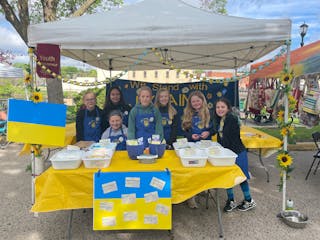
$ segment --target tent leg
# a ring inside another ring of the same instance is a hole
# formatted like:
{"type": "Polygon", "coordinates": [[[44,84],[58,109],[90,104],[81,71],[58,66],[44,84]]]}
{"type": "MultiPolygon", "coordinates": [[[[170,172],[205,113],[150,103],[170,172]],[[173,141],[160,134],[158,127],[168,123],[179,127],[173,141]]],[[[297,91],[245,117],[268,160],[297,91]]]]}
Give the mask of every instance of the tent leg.
{"type": "Polygon", "coordinates": [[[219,194],[219,189],[216,189],[215,196],[216,200],[216,204],[218,216],[219,233],[219,239],[223,239],[224,237],[223,229],[222,220],[220,205],[219,194]]]}
{"type": "Polygon", "coordinates": [[[259,152],[259,160],[265,171],[267,176],[267,181],[269,184],[269,172],[267,168],[268,167],[265,167],[262,157],[262,150],[260,147],[259,152]]]}
{"type": "Polygon", "coordinates": [[[72,235],[71,229],[72,231],[72,225],[73,213],[73,209],[71,209],[68,222],[68,234],[67,239],[70,240],[71,240],[72,236],[71,233],[72,235]]]}

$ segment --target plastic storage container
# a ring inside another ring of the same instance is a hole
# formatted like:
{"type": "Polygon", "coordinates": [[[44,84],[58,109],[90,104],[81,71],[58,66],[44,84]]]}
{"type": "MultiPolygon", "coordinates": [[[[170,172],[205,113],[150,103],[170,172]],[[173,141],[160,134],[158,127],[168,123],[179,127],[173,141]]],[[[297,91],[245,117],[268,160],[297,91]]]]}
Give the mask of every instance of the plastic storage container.
{"type": "Polygon", "coordinates": [[[74,169],[78,168],[81,164],[82,160],[83,151],[79,150],[68,150],[64,149],[54,154],[50,159],[50,160],[52,163],[52,167],[59,170],[62,169],[74,169]]]}
{"type": "Polygon", "coordinates": [[[85,168],[107,168],[110,164],[113,153],[113,151],[112,149],[108,149],[102,148],[100,149],[90,150],[84,153],[82,158],[84,163],[85,168]]]}
{"type": "Polygon", "coordinates": [[[193,148],[186,148],[180,150],[180,156],[181,162],[184,167],[205,167],[207,160],[208,156],[204,150],[193,148]]]}
{"type": "Polygon", "coordinates": [[[219,152],[217,152],[213,154],[210,153],[210,150],[208,156],[208,161],[214,166],[231,166],[235,164],[235,161],[238,155],[229,149],[221,147],[219,152]]]}
{"type": "Polygon", "coordinates": [[[180,151],[183,149],[189,149],[193,147],[194,147],[195,143],[191,142],[183,143],[174,142],[173,145],[175,152],[178,157],[180,157],[180,151]]]}
{"type": "Polygon", "coordinates": [[[144,146],[143,144],[141,145],[128,145],[126,146],[128,154],[130,159],[137,160],[137,156],[142,155],[144,151],[144,146]]]}
{"type": "Polygon", "coordinates": [[[166,149],[166,144],[149,144],[149,150],[150,154],[154,155],[158,155],[158,158],[161,158],[163,156],[166,149]]]}

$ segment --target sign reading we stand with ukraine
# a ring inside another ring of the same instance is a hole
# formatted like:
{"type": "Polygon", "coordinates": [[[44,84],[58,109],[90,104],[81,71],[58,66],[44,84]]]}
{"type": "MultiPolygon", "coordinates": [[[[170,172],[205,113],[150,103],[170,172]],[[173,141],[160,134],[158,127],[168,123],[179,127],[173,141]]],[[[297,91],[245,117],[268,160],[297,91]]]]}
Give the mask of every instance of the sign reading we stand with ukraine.
{"type": "Polygon", "coordinates": [[[137,172],[100,172],[94,173],[93,219],[93,230],[109,230],[132,229],[159,229],[166,230],[171,229],[172,225],[171,190],[171,175],[169,171],[137,172]]]}

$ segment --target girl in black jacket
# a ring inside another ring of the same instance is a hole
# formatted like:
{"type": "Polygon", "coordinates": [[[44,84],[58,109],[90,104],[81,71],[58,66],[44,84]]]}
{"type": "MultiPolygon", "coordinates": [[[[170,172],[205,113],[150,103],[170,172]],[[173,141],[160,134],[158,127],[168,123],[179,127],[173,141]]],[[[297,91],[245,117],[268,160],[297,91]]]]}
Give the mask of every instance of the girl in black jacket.
{"type": "MultiPolygon", "coordinates": [[[[214,111],[215,109],[213,123],[215,132],[218,134],[217,137],[218,141],[222,146],[231,150],[237,154],[236,163],[241,169],[248,179],[251,179],[248,170],[248,162],[247,151],[240,138],[240,123],[239,118],[232,113],[231,109],[231,105],[228,99],[222,98],[217,100],[215,104],[214,111]]],[[[240,184],[242,190],[244,195],[244,201],[239,205],[236,204],[234,200],[233,188],[227,189],[228,199],[224,208],[224,212],[230,212],[237,207],[241,211],[246,211],[255,207],[257,205],[251,197],[248,181],[246,181],[240,184]]]]}

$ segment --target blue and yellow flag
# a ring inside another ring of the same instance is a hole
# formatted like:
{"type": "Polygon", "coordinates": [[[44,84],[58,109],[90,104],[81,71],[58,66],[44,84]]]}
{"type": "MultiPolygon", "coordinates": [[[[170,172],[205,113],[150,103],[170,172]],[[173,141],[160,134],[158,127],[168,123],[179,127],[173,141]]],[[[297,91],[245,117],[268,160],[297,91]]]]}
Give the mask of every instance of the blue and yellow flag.
{"type": "Polygon", "coordinates": [[[31,101],[12,99],[8,99],[8,133],[7,135],[8,141],[36,144],[59,146],[64,146],[65,138],[66,114],[66,106],[62,104],[44,103],[46,102],[36,103],[31,101]]]}

